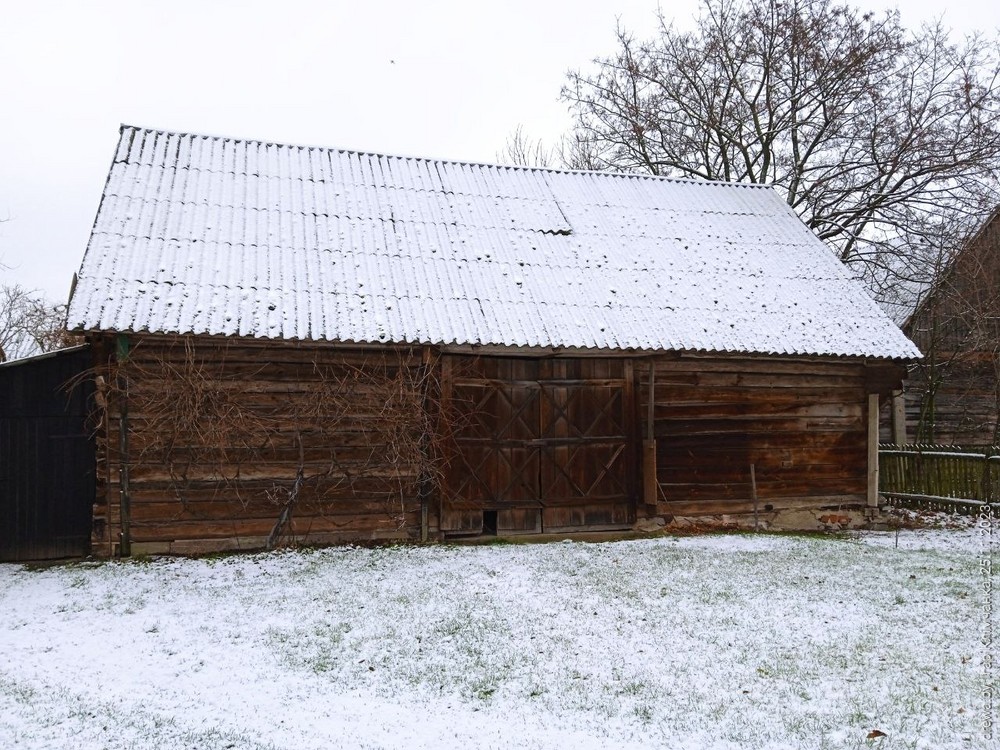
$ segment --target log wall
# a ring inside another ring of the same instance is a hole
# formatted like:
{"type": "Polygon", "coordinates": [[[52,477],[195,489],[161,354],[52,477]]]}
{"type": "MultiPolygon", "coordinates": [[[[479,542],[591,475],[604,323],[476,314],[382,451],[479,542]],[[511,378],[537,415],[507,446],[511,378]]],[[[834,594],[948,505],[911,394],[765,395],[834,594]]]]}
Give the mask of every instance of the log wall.
{"type": "MultiPolygon", "coordinates": [[[[263,547],[292,491],[301,465],[303,478],[283,541],[310,544],[363,539],[417,538],[420,532],[419,468],[409,456],[399,456],[393,431],[386,429],[387,412],[401,412],[398,375],[400,367],[413,371],[421,366],[420,350],[352,350],[318,345],[209,339],[176,339],[132,337],[126,366],[111,370],[104,380],[127,379],[127,392],[106,382],[103,387],[107,408],[98,446],[100,478],[93,545],[96,554],[118,555],[123,529],[127,523],[132,554],[170,552],[190,553],[263,547]],[[163,418],[164,393],[182,399],[193,377],[202,393],[194,408],[200,418],[183,422],[184,408],[163,418]],[[356,379],[357,372],[372,368],[380,374],[372,380],[356,379]],[[126,410],[127,447],[120,441],[123,406],[126,410]]],[[[116,341],[104,339],[99,348],[104,363],[115,360],[116,341]]],[[[422,403],[420,394],[413,394],[408,406],[422,403]]]]}
{"type": "MultiPolygon", "coordinates": [[[[496,514],[497,531],[510,525],[500,513],[533,513],[521,532],[541,530],[537,521],[569,479],[584,494],[573,498],[574,507],[593,502],[622,506],[622,518],[749,516],[756,509],[762,515],[794,509],[864,508],[868,483],[868,394],[898,389],[903,369],[892,365],[871,366],[859,360],[678,356],[628,356],[546,361],[563,369],[521,367],[516,378],[442,377],[451,358],[425,348],[354,348],[314,343],[132,336],[127,355],[113,336],[94,341],[99,371],[98,402],[105,404],[98,442],[98,486],[93,543],[95,555],[119,555],[123,536],[131,540],[131,554],[262,548],[292,491],[300,493],[281,541],[310,544],[361,540],[439,538],[448,531],[440,513],[449,500],[440,489],[466,486],[445,467],[435,483],[421,454],[399,452],[399,433],[385,427],[401,415],[430,415],[447,402],[442,389],[480,388],[469,403],[492,403],[479,393],[484,383],[495,386],[494,402],[512,388],[535,394],[538,407],[537,429],[518,447],[515,433],[479,436],[473,424],[467,442],[500,451],[535,449],[548,461],[567,460],[548,473],[566,482],[547,481],[543,461],[504,461],[504,472],[520,466],[532,476],[502,486],[538,487],[538,497],[497,496],[482,508],[496,514]],[[619,492],[611,499],[587,495],[606,486],[586,472],[614,476],[619,492]],[[176,410],[163,419],[164,402],[191,399],[176,410]],[[608,391],[593,409],[587,388],[608,391]],[[650,418],[655,447],[644,451],[650,418]],[[594,412],[592,420],[575,413],[585,407],[594,412]],[[596,455],[613,436],[615,448],[596,455]],[[587,377],[562,372],[570,364],[587,377]],[[245,427],[244,431],[224,429],[230,421],[245,427]],[[644,482],[643,468],[656,479],[644,482]]],[[[585,513],[568,525],[584,530],[596,523],[585,513]]],[[[521,426],[521,411],[506,421],[521,426]]]]}
{"type": "MultiPolygon", "coordinates": [[[[760,513],[792,508],[814,508],[865,505],[867,482],[867,394],[872,386],[871,375],[863,365],[825,361],[799,362],[768,360],[683,358],[656,361],[653,410],[658,491],[656,513],[665,516],[692,516],[754,513],[751,464],[754,468],[760,513]]],[[[640,399],[645,411],[649,397],[648,364],[640,368],[640,399]]]]}
{"type": "MultiPolygon", "coordinates": [[[[911,443],[981,447],[996,445],[1000,437],[1000,356],[991,352],[970,352],[937,362],[924,362],[914,367],[904,385],[905,417],[907,442],[911,443]]],[[[894,442],[891,431],[891,414],[884,408],[881,427],[881,441],[887,443],[894,442]]]]}

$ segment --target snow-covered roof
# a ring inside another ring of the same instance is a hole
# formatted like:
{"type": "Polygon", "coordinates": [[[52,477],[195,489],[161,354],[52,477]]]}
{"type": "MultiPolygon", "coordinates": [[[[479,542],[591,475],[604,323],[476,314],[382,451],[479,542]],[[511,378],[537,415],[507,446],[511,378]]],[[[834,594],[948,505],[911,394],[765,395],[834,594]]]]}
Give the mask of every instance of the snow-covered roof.
{"type": "Polygon", "coordinates": [[[209,334],[333,341],[835,355],[906,359],[920,354],[774,191],[766,187],[669,179],[641,175],[562,171],[399,157],[124,127],[69,309],[71,330],[209,334]]]}

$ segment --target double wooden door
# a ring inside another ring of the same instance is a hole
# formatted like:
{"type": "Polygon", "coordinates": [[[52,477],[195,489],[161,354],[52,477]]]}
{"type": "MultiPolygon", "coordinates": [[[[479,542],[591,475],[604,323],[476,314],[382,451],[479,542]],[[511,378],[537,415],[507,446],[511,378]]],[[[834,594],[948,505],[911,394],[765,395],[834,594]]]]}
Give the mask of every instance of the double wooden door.
{"type": "Polygon", "coordinates": [[[441,527],[444,532],[473,533],[493,530],[504,533],[620,528],[634,521],[635,451],[631,362],[608,359],[534,359],[446,357],[443,368],[443,409],[452,428],[450,456],[441,507],[441,527]]]}

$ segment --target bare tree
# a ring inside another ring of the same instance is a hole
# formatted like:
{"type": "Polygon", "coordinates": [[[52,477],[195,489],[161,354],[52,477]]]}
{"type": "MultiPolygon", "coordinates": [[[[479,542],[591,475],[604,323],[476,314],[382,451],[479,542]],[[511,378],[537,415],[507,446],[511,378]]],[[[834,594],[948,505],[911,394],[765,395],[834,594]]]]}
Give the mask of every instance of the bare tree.
{"type": "Polygon", "coordinates": [[[0,362],[12,359],[16,359],[73,345],[77,339],[65,330],[65,306],[48,304],[41,296],[30,292],[18,285],[2,285],[0,289],[0,362]]]}
{"type": "Polygon", "coordinates": [[[543,139],[533,139],[525,133],[522,125],[518,125],[508,137],[502,149],[495,154],[499,163],[531,167],[598,171],[605,167],[597,159],[591,142],[574,131],[561,137],[555,145],[547,145],[543,139]]]}
{"type": "Polygon", "coordinates": [[[803,220],[846,262],[877,267],[867,275],[889,285],[901,265],[891,259],[942,233],[939,218],[946,213],[958,239],[967,235],[998,198],[996,178],[1000,164],[1000,58],[996,41],[973,35],[955,45],[940,23],[911,32],[902,27],[897,12],[875,15],[827,0],[705,0],[695,31],[679,31],[662,18],[659,37],[644,42],[619,29],[617,54],[596,60],[596,71],[571,73],[562,94],[574,113],[576,141],[596,168],[774,185],[803,220]]]}
{"type": "Polygon", "coordinates": [[[508,137],[502,150],[495,154],[499,162],[523,166],[547,168],[555,165],[558,161],[558,155],[545,145],[541,139],[531,139],[524,131],[523,127],[520,123],[508,137]]]}

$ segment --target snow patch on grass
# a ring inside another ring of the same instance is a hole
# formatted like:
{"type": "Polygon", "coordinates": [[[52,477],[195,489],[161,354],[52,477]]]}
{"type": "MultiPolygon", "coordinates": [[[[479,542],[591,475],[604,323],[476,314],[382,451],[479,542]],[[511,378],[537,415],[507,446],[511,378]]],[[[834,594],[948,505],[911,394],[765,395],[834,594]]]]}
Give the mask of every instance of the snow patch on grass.
{"type": "Polygon", "coordinates": [[[37,569],[0,565],[0,746],[24,748],[230,747],[243,748],[359,747],[384,748],[534,747],[814,748],[975,748],[982,658],[975,618],[981,617],[978,540],[973,531],[934,531],[891,533],[826,538],[739,534],[586,544],[341,548],[196,560],[160,559],[37,569]],[[864,739],[875,728],[889,735],[875,744],[864,739]]]}

